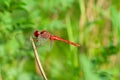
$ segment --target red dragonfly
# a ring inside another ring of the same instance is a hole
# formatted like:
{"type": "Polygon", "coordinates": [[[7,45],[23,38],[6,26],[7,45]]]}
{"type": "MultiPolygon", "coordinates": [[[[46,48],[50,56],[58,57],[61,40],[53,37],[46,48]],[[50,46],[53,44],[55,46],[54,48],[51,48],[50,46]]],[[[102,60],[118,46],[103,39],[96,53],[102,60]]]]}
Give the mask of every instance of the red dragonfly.
{"type": "Polygon", "coordinates": [[[35,31],[34,34],[35,38],[36,37],[38,41],[42,39],[45,39],[43,40],[48,39],[52,41],[56,40],[64,42],[75,46],[80,46],[80,45],[70,41],[64,39],[57,36],[53,35],[47,31],[45,30],[41,31],[35,31]]]}

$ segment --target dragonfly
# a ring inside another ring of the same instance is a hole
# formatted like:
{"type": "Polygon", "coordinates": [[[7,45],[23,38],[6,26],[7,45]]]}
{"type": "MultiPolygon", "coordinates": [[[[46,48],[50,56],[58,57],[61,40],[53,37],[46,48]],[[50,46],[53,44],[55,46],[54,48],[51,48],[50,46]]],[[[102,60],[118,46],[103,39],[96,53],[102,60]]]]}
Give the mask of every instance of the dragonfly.
{"type": "Polygon", "coordinates": [[[62,38],[58,36],[56,36],[45,30],[40,31],[36,30],[35,32],[34,30],[34,35],[37,40],[37,41],[41,42],[43,42],[39,40],[45,40],[56,41],[54,40],[59,41],[60,41],[70,44],[74,46],[79,47],[80,45],[76,43],[70,41],[62,38]]]}

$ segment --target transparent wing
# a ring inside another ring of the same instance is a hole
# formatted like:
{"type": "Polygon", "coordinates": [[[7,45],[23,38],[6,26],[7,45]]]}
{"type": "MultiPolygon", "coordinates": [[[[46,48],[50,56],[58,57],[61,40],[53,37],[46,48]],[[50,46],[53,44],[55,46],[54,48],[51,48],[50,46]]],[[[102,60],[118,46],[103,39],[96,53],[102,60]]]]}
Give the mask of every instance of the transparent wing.
{"type": "Polygon", "coordinates": [[[51,39],[49,44],[50,44],[49,48],[50,46],[50,49],[52,49],[54,44],[54,41],[52,40],[51,39]]]}
{"type": "Polygon", "coordinates": [[[40,36],[36,38],[37,43],[36,44],[37,46],[41,46],[41,48],[45,48],[44,49],[49,51],[50,50],[51,50],[53,45],[53,41],[49,40],[51,39],[40,37],[42,36],[40,36]]]}
{"type": "Polygon", "coordinates": [[[48,40],[47,38],[44,38],[40,36],[39,36],[36,38],[35,39],[37,43],[36,42],[37,46],[44,46],[44,43],[45,45],[48,40]]]}

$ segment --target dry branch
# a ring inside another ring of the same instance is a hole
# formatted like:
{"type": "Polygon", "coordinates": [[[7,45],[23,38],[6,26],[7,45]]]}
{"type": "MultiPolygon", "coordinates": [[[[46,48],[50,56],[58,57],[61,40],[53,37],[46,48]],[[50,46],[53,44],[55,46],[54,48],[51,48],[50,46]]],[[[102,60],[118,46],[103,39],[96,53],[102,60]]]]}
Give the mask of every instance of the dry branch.
{"type": "Polygon", "coordinates": [[[30,37],[30,41],[31,41],[34,52],[35,59],[38,66],[39,70],[44,78],[46,80],[47,80],[47,78],[43,69],[41,62],[40,62],[38,54],[34,41],[32,37],[30,37]]]}

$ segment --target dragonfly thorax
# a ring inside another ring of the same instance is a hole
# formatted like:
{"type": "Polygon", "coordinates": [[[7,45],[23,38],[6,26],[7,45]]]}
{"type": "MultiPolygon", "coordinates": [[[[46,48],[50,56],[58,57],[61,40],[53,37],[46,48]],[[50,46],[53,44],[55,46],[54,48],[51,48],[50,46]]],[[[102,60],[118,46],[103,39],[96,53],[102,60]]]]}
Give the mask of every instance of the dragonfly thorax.
{"type": "Polygon", "coordinates": [[[50,37],[50,33],[44,30],[45,31],[41,31],[40,34],[40,35],[42,38],[46,38],[49,39],[50,37]]]}

